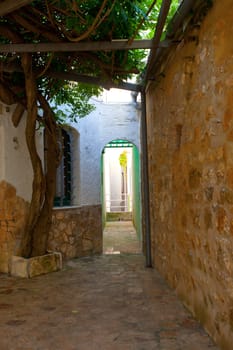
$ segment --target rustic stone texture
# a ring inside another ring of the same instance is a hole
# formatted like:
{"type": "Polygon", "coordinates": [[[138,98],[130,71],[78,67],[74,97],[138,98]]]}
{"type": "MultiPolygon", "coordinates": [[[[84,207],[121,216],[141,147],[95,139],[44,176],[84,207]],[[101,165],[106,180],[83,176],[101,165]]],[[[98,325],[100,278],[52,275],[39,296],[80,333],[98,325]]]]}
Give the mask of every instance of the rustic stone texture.
{"type": "Polygon", "coordinates": [[[153,260],[155,264],[196,316],[200,320],[222,349],[232,350],[233,334],[232,320],[233,274],[233,153],[233,62],[233,44],[231,39],[233,35],[233,15],[229,8],[233,5],[230,0],[215,2],[200,28],[198,44],[184,40],[173,52],[164,72],[164,76],[159,83],[149,85],[147,95],[149,164],[153,260]]]}
{"type": "Polygon", "coordinates": [[[17,254],[17,249],[20,238],[25,228],[25,221],[29,205],[28,203],[21,198],[17,196],[16,189],[11,185],[4,181],[1,181],[0,184],[0,272],[4,272],[7,273],[9,269],[9,260],[11,256],[17,254]]]}
{"type": "Polygon", "coordinates": [[[93,206],[75,207],[54,209],[53,216],[52,226],[49,237],[48,249],[52,251],[58,251],[62,253],[63,258],[67,259],[69,258],[80,257],[102,253],[102,224],[101,205],[95,205],[93,206]]]}
{"type": "MultiPolygon", "coordinates": [[[[52,227],[49,238],[48,250],[61,252],[64,258],[70,258],[94,254],[98,254],[102,252],[102,228],[101,205],[95,205],[76,208],[60,209],[54,210],[52,227]]],[[[0,186],[0,272],[8,273],[10,262],[12,256],[17,255],[19,243],[25,228],[26,220],[29,204],[17,195],[16,190],[13,186],[4,181],[0,181],[0,186]]]]}
{"type": "Polygon", "coordinates": [[[41,256],[34,257],[26,259],[18,256],[12,256],[10,264],[10,275],[13,276],[26,278],[30,278],[41,275],[61,270],[62,266],[62,257],[61,253],[55,252],[56,253],[51,253],[41,256]]]}
{"type": "Polygon", "coordinates": [[[9,264],[10,275],[24,278],[28,278],[28,259],[24,259],[23,257],[17,256],[12,256],[10,261],[9,264]]]}

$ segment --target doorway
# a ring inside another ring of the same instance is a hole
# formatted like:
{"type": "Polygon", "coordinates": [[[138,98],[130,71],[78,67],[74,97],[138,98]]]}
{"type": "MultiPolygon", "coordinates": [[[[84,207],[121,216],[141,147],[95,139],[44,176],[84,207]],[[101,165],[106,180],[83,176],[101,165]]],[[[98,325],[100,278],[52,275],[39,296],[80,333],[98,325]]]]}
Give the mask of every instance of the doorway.
{"type": "Polygon", "coordinates": [[[140,161],[138,149],[134,144],[127,140],[118,139],[112,141],[105,146],[102,155],[102,200],[103,222],[104,231],[103,236],[103,252],[108,254],[131,253],[137,253],[141,252],[141,203],[140,180],[140,161]]]}

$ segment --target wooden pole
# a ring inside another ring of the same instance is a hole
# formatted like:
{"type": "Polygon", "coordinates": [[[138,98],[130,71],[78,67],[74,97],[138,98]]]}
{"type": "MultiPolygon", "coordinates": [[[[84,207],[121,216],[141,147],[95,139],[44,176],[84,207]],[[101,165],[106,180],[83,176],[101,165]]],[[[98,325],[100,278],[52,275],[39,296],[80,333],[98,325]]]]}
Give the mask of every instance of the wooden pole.
{"type": "Polygon", "coordinates": [[[0,3],[0,16],[3,16],[17,10],[22,7],[32,2],[34,0],[6,0],[0,3]]]}

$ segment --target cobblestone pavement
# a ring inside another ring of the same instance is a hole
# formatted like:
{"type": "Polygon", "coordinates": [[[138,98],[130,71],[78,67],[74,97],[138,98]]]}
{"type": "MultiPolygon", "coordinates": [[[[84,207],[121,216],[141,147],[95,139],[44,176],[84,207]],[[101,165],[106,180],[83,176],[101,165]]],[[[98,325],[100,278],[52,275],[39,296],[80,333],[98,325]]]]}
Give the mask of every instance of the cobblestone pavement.
{"type": "Polygon", "coordinates": [[[62,271],[26,280],[0,275],[0,350],[166,350],[197,350],[218,349],[200,326],[185,309],[154,268],[150,269],[144,267],[144,257],[139,254],[109,254],[102,256],[78,259],[74,259],[68,262],[62,271]]]}

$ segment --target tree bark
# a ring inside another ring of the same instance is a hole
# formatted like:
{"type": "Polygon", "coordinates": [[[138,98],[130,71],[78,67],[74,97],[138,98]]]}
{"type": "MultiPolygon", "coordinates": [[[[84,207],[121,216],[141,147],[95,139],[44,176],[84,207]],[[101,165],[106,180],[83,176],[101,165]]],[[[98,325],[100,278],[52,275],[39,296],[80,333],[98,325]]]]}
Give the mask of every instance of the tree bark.
{"type": "Polygon", "coordinates": [[[32,58],[30,54],[22,54],[22,65],[24,72],[25,78],[25,82],[27,101],[27,117],[25,134],[26,138],[27,145],[29,152],[33,170],[33,175],[32,194],[28,218],[24,234],[22,238],[20,247],[19,254],[26,258],[31,256],[32,248],[33,232],[37,223],[40,213],[44,199],[45,191],[45,184],[44,177],[41,160],[37,152],[35,139],[36,133],[36,124],[38,108],[37,107],[37,89],[36,80],[32,70],[32,58]]]}
{"type": "MultiPolygon", "coordinates": [[[[21,57],[21,63],[25,78],[26,102],[27,116],[26,123],[25,136],[33,171],[32,194],[26,226],[17,254],[27,258],[32,256],[45,254],[47,250],[47,241],[51,224],[53,203],[56,183],[56,171],[58,164],[59,153],[58,144],[56,140],[56,130],[57,126],[55,120],[54,115],[47,101],[41,95],[40,102],[44,111],[45,131],[49,138],[47,154],[47,167],[46,174],[44,173],[41,160],[38,154],[36,146],[36,123],[38,115],[38,92],[35,72],[33,72],[33,64],[32,55],[28,53],[23,53],[21,57]]],[[[0,98],[7,104],[12,104],[17,102],[17,96],[11,91],[1,82],[0,85],[0,98]]],[[[6,26],[0,25],[1,29],[6,37],[14,43],[22,43],[22,38],[6,26]]],[[[24,105],[18,105],[13,115],[13,124],[17,126],[23,114],[24,105]]]]}
{"type": "Polygon", "coordinates": [[[32,70],[32,58],[30,54],[23,54],[22,59],[22,66],[24,71],[27,102],[27,117],[25,135],[33,170],[33,175],[32,194],[28,218],[18,254],[26,258],[34,256],[44,255],[47,251],[47,243],[52,220],[52,211],[56,185],[56,172],[60,157],[60,152],[57,140],[57,126],[54,114],[45,98],[38,94],[35,75],[32,70]],[[44,112],[43,119],[45,130],[45,136],[47,140],[47,156],[45,160],[45,168],[43,171],[42,162],[37,151],[35,138],[36,136],[36,122],[38,114],[38,101],[44,112]]]}
{"type": "Polygon", "coordinates": [[[44,111],[45,131],[46,150],[45,165],[45,197],[44,202],[33,233],[32,247],[32,251],[31,256],[36,256],[45,254],[47,251],[47,245],[49,233],[51,227],[52,221],[52,212],[55,193],[56,185],[56,173],[60,158],[60,150],[58,146],[57,137],[57,126],[54,114],[46,100],[40,95],[40,102],[44,111]]]}
{"type": "Polygon", "coordinates": [[[25,107],[22,104],[18,103],[12,115],[12,122],[15,128],[16,127],[19,125],[19,124],[25,111],[25,107]]]}

